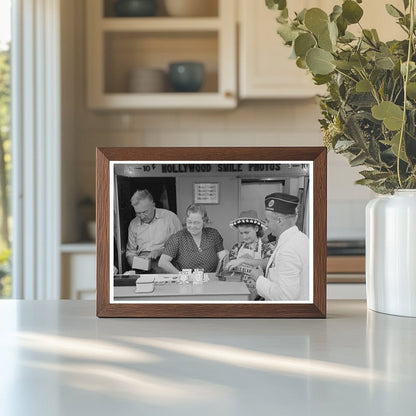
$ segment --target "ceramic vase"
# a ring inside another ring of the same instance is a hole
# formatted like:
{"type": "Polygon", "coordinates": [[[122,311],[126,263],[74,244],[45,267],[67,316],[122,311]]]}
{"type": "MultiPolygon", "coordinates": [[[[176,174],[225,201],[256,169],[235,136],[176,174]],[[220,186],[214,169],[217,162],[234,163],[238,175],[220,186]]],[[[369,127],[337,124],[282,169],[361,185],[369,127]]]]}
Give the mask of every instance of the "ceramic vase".
{"type": "Polygon", "coordinates": [[[366,209],[366,277],[367,305],[369,309],[379,312],[396,315],[416,317],[416,190],[396,190],[394,195],[380,196],[368,203],[366,209]]]}

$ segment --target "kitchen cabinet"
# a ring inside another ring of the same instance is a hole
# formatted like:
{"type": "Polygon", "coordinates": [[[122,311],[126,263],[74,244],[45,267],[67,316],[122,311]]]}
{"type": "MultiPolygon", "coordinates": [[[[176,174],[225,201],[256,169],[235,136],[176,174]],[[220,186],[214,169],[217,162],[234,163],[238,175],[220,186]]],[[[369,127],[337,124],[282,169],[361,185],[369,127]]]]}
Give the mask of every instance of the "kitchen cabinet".
{"type": "MultiPolygon", "coordinates": [[[[263,1],[239,0],[239,94],[241,99],[257,98],[268,99],[283,99],[312,97],[324,91],[321,87],[314,85],[311,75],[296,66],[295,61],[289,58],[292,50],[283,44],[282,40],[277,34],[277,24],[275,20],[278,12],[267,9],[263,1]]],[[[298,0],[296,4],[296,10],[300,10],[305,7],[320,7],[326,10],[325,3],[329,0],[298,0]]]]}
{"type": "MultiPolygon", "coordinates": [[[[239,32],[239,96],[243,99],[273,99],[307,98],[327,92],[325,87],[314,85],[311,75],[296,66],[295,60],[289,58],[292,50],[283,44],[283,41],[277,33],[277,25],[275,18],[279,12],[268,10],[263,1],[243,0],[238,0],[239,32]]],[[[404,38],[399,26],[394,23],[394,18],[388,15],[384,6],[377,0],[367,0],[360,5],[364,10],[364,14],[361,24],[367,28],[376,28],[382,41],[394,38],[404,38]]],[[[343,4],[340,0],[336,2],[332,0],[299,0],[294,4],[289,4],[289,11],[299,11],[304,8],[319,7],[329,13],[332,9],[334,4],[343,4]]],[[[392,0],[391,3],[402,9],[402,0],[392,0]]],[[[354,33],[360,30],[357,24],[347,28],[354,33]]]]}
{"type": "Polygon", "coordinates": [[[80,300],[95,300],[96,296],[96,263],[95,244],[91,243],[78,243],[74,244],[63,244],[61,247],[61,280],[61,298],[65,299],[80,300]]]}
{"type": "Polygon", "coordinates": [[[365,256],[361,255],[354,256],[342,255],[329,255],[327,258],[327,299],[366,299],[365,273],[365,256]]]}
{"type": "Polygon", "coordinates": [[[217,2],[217,16],[197,17],[171,17],[163,14],[152,17],[115,17],[110,3],[104,0],[88,0],[86,4],[87,66],[87,100],[89,109],[117,109],[198,108],[233,108],[237,105],[236,30],[236,8],[234,0],[209,0],[217,2]],[[199,92],[178,93],[168,88],[162,92],[144,93],[129,92],[127,79],[130,71],[142,68],[168,70],[169,63],[178,61],[198,61],[204,63],[206,75],[204,85],[199,92]]]}

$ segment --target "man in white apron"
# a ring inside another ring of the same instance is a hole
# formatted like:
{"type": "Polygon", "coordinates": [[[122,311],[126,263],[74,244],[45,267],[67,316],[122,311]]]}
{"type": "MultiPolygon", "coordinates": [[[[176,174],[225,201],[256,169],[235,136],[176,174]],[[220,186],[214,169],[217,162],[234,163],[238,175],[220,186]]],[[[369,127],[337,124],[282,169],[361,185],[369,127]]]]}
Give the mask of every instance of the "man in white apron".
{"type": "Polygon", "coordinates": [[[256,289],[259,295],[263,297],[268,301],[309,300],[309,238],[296,227],[298,198],[292,195],[281,193],[273,193],[265,197],[265,213],[267,226],[277,238],[277,245],[270,258],[264,276],[261,268],[257,268],[252,271],[251,275],[256,282],[256,289]]]}

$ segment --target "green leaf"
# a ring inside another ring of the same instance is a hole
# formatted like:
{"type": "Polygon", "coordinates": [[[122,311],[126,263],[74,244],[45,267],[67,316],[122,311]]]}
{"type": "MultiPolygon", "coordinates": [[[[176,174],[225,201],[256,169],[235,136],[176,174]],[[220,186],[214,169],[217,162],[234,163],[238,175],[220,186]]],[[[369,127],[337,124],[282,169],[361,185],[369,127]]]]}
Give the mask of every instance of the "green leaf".
{"type": "Polygon", "coordinates": [[[296,63],[297,67],[301,68],[302,69],[308,69],[305,58],[303,57],[299,57],[296,59],[296,63]]]}
{"type": "Polygon", "coordinates": [[[367,179],[377,180],[384,179],[390,176],[392,174],[389,172],[382,172],[375,170],[372,170],[368,171],[364,171],[358,172],[367,179]]]}
{"type": "Polygon", "coordinates": [[[403,115],[403,111],[400,106],[397,105],[390,101],[384,101],[379,104],[372,107],[372,116],[378,120],[382,120],[387,129],[394,131],[401,129],[403,115]]]}
{"type": "MultiPolygon", "coordinates": [[[[400,69],[402,76],[405,76],[406,74],[406,62],[402,62],[404,63],[401,63],[400,69]]],[[[411,73],[416,69],[416,65],[415,63],[411,61],[409,64],[409,73],[411,73]]]]}
{"type": "Polygon", "coordinates": [[[366,42],[372,45],[374,45],[375,41],[373,38],[373,35],[371,31],[366,29],[363,29],[362,34],[363,32],[363,36],[366,42]]]}
{"type": "Polygon", "coordinates": [[[383,78],[378,90],[380,97],[384,100],[389,99],[386,97],[385,90],[386,82],[385,78],[383,78]]]}
{"type": "Polygon", "coordinates": [[[319,34],[318,37],[318,44],[320,48],[325,50],[329,52],[333,52],[334,50],[334,45],[331,39],[329,31],[329,30],[328,26],[327,29],[319,34]]]}
{"type": "Polygon", "coordinates": [[[407,84],[407,96],[408,98],[416,100],[416,82],[411,82],[407,84]]]}
{"type": "Polygon", "coordinates": [[[341,37],[345,35],[346,30],[348,26],[348,23],[345,18],[341,15],[342,16],[339,16],[336,22],[338,29],[338,31],[341,37]]]}
{"type": "Polygon", "coordinates": [[[303,23],[304,21],[305,16],[307,9],[303,8],[305,9],[300,10],[302,11],[298,13],[294,13],[296,14],[296,18],[299,22],[303,23]]]}
{"type": "Polygon", "coordinates": [[[367,158],[366,154],[363,152],[354,158],[350,160],[350,166],[355,167],[363,164],[367,158]]]}
{"type": "MultiPolygon", "coordinates": [[[[348,43],[356,39],[356,36],[350,32],[349,31],[345,31],[344,35],[338,38],[338,41],[342,43],[348,43]]],[[[339,32],[339,27],[337,24],[337,28],[339,32]]]]}
{"type": "Polygon", "coordinates": [[[410,27],[410,14],[406,14],[405,16],[398,19],[398,23],[403,26],[404,26],[409,29],[410,27]]]}
{"type": "Polygon", "coordinates": [[[359,149],[362,149],[366,147],[366,140],[362,128],[361,129],[362,122],[361,118],[357,115],[351,115],[346,121],[344,127],[344,132],[346,137],[353,141],[358,145],[359,149]]]}
{"type": "Polygon", "coordinates": [[[375,60],[375,64],[378,68],[386,70],[393,70],[394,68],[395,63],[392,58],[393,57],[378,56],[375,60]]]}
{"type": "Polygon", "coordinates": [[[353,67],[359,70],[363,69],[368,63],[366,59],[362,56],[358,54],[353,54],[355,55],[352,55],[349,61],[353,67]]]}
{"type": "Polygon", "coordinates": [[[323,75],[315,74],[313,77],[313,79],[316,85],[321,85],[329,83],[331,80],[331,76],[329,75],[323,75]]]}
{"type": "Polygon", "coordinates": [[[370,138],[369,151],[370,154],[375,164],[375,165],[380,166],[381,158],[380,150],[379,146],[378,141],[375,137],[375,135],[372,135],[370,138]]]}
{"type": "Polygon", "coordinates": [[[265,0],[265,3],[268,8],[272,10],[282,10],[286,8],[287,4],[286,0],[265,0]]]}
{"type": "Polygon", "coordinates": [[[339,87],[338,87],[337,83],[333,82],[329,85],[328,90],[332,99],[338,102],[342,101],[342,99],[339,87]]]}
{"type": "Polygon", "coordinates": [[[343,152],[347,150],[352,146],[354,145],[354,142],[349,140],[338,140],[335,145],[334,147],[334,151],[337,152],[343,152]]]}
{"type": "Polygon", "coordinates": [[[301,33],[295,40],[294,45],[294,49],[297,57],[305,57],[309,49],[313,48],[316,44],[316,42],[314,38],[311,34],[307,33],[301,33]]]}
{"type": "Polygon", "coordinates": [[[342,7],[338,5],[335,5],[332,12],[329,16],[331,22],[333,22],[337,20],[340,15],[341,17],[342,13],[342,7]]]}
{"type": "Polygon", "coordinates": [[[363,108],[364,107],[371,107],[377,104],[377,103],[372,93],[366,92],[360,93],[356,93],[354,92],[349,95],[348,99],[348,103],[349,105],[363,108]]]}
{"type": "Polygon", "coordinates": [[[335,69],[335,65],[332,63],[333,59],[333,55],[329,52],[323,50],[319,48],[313,48],[308,51],[306,55],[306,62],[310,71],[315,74],[325,75],[331,73],[335,69]]]}
{"type": "Polygon", "coordinates": [[[366,186],[369,186],[374,183],[374,180],[372,179],[360,179],[356,181],[355,180],[355,184],[366,186]]]}
{"type": "Polygon", "coordinates": [[[409,7],[409,0],[403,0],[403,2],[405,10],[409,7]]]}
{"type": "Polygon", "coordinates": [[[353,24],[359,22],[363,14],[363,9],[354,1],[350,0],[346,0],[342,5],[342,9],[343,11],[342,15],[349,24],[353,24]]]}
{"type": "Polygon", "coordinates": [[[280,24],[288,24],[288,20],[285,18],[281,16],[279,16],[276,18],[276,22],[280,24]]]}
{"type": "Polygon", "coordinates": [[[356,91],[359,92],[371,92],[371,84],[368,80],[364,79],[363,79],[356,84],[356,91]]]}
{"type": "Polygon", "coordinates": [[[398,9],[394,6],[390,4],[386,4],[385,7],[388,13],[392,16],[397,18],[402,17],[405,15],[398,9]]]}
{"type": "Polygon", "coordinates": [[[380,41],[379,38],[378,34],[376,29],[371,29],[371,31],[373,38],[376,42],[379,42],[380,41]]]}
{"type": "MultiPolygon", "coordinates": [[[[393,136],[392,140],[389,143],[389,144],[394,155],[397,157],[399,152],[400,135],[399,131],[397,134],[393,136]]],[[[408,160],[405,149],[405,142],[403,139],[402,144],[402,145],[400,149],[400,154],[399,158],[404,161],[408,163],[408,160]]]]}
{"type": "Polygon", "coordinates": [[[336,24],[337,23],[331,22],[328,24],[329,34],[330,38],[333,45],[336,46],[338,35],[338,28],[336,24]]]}
{"type": "Polygon", "coordinates": [[[342,70],[349,70],[353,67],[352,66],[348,61],[338,60],[333,60],[332,63],[338,68],[342,70]]]}
{"type": "Polygon", "coordinates": [[[292,27],[288,24],[280,24],[277,31],[278,33],[286,43],[289,43],[296,39],[297,35],[298,37],[298,32],[292,29],[292,27]]]}
{"type": "Polygon", "coordinates": [[[309,30],[316,35],[318,35],[326,30],[327,30],[328,16],[322,9],[318,8],[312,8],[307,10],[305,14],[304,23],[309,30]]]}
{"type": "Polygon", "coordinates": [[[408,137],[415,141],[416,139],[415,132],[416,134],[416,109],[411,109],[413,110],[410,110],[407,118],[407,122],[406,123],[409,134],[408,137]]]}

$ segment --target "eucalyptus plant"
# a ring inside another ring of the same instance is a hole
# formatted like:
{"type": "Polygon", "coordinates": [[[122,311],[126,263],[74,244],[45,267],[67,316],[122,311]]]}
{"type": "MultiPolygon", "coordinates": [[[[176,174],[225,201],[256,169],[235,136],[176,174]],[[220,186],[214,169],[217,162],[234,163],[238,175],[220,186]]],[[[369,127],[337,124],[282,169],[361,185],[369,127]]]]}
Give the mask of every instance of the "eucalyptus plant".
{"type": "Polygon", "coordinates": [[[287,45],[291,47],[297,66],[310,72],[316,84],[327,86],[327,94],[319,98],[323,117],[320,122],[325,144],[328,148],[347,157],[351,166],[366,166],[360,173],[364,177],[356,182],[368,186],[377,193],[386,194],[400,188],[416,189],[416,85],[414,0],[404,0],[401,10],[390,4],[382,5],[404,32],[404,39],[382,42],[375,29],[362,28],[360,21],[364,13],[361,6],[362,0],[344,0],[340,5],[335,5],[329,14],[319,8],[303,9],[290,18],[286,0],[265,0],[268,8],[280,11],[277,19],[278,33],[287,45]],[[357,26],[356,36],[348,29],[353,25],[357,26]]]}

